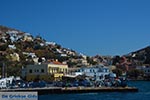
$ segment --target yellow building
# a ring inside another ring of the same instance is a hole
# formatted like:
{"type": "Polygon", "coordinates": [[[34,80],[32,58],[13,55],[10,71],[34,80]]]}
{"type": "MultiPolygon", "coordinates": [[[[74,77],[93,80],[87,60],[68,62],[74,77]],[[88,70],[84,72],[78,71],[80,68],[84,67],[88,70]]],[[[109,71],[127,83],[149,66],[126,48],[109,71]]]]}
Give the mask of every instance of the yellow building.
{"type": "Polygon", "coordinates": [[[52,80],[61,80],[63,75],[64,75],[68,73],[68,65],[60,63],[61,62],[54,61],[50,63],[45,63],[33,65],[27,65],[26,68],[26,78],[28,81],[32,81],[38,79],[49,81],[52,80]]]}

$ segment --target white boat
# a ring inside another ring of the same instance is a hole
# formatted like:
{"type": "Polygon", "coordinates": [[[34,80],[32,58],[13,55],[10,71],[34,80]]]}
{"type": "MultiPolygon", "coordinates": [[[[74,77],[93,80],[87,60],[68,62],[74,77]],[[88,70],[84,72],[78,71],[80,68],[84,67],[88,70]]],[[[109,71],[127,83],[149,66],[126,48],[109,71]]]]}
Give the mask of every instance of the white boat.
{"type": "Polygon", "coordinates": [[[19,77],[15,78],[14,76],[10,76],[12,77],[4,78],[0,79],[0,89],[1,89],[11,88],[13,85],[14,87],[14,85],[17,80],[21,80],[19,77]]]}

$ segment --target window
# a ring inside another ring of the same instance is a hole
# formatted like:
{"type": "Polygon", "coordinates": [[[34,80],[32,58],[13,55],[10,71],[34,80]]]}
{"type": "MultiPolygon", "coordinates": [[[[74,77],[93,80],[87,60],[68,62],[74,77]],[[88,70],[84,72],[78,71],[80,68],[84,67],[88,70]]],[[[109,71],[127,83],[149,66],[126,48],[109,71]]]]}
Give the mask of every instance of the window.
{"type": "Polygon", "coordinates": [[[32,73],[32,69],[31,70],[30,68],[29,73],[32,73]]]}
{"type": "Polygon", "coordinates": [[[39,72],[38,68],[37,71],[38,72],[39,72]]]}
{"type": "Polygon", "coordinates": [[[44,69],[41,69],[41,72],[44,73],[44,69]]]}
{"type": "Polygon", "coordinates": [[[94,74],[95,72],[95,70],[93,69],[94,74]]]}
{"type": "Polygon", "coordinates": [[[92,72],[92,69],[90,69],[90,72],[92,72]]]}
{"type": "Polygon", "coordinates": [[[67,73],[67,69],[65,69],[65,73],[67,73]]]}

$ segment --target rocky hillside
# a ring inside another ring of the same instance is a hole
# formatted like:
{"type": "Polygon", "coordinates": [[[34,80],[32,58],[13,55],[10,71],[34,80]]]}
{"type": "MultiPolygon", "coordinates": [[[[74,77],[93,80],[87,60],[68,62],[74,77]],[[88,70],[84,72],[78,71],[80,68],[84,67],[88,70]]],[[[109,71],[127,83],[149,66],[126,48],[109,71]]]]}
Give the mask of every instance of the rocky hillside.
{"type": "Polygon", "coordinates": [[[51,59],[55,60],[56,59],[63,63],[65,63],[69,65],[69,67],[75,67],[73,66],[79,67],[85,65],[89,65],[89,63],[95,63],[90,58],[82,54],[80,54],[73,50],[65,48],[58,44],[53,42],[49,42],[44,39],[40,36],[33,37],[30,33],[23,32],[15,29],[9,28],[4,26],[0,26],[0,67],[1,65],[0,70],[2,70],[2,66],[5,66],[6,71],[7,69],[7,74],[10,75],[19,75],[20,72],[22,67],[24,67],[28,64],[32,64],[37,63],[40,61],[45,62],[51,59]]]}
{"type": "Polygon", "coordinates": [[[40,62],[46,62],[52,60],[56,60],[56,59],[60,62],[66,64],[68,64],[70,68],[86,66],[98,64],[110,65],[112,64],[116,66],[122,66],[118,68],[122,68],[125,69],[125,67],[128,67],[123,65],[129,65],[128,68],[130,68],[130,66],[134,66],[131,68],[141,65],[146,64],[150,64],[150,46],[144,48],[130,53],[121,57],[117,56],[115,57],[107,56],[103,56],[97,55],[93,57],[90,57],[77,52],[74,50],[69,49],[65,48],[58,44],[54,42],[51,42],[47,41],[40,36],[33,37],[30,33],[23,32],[19,30],[14,29],[3,26],[0,26],[0,75],[2,75],[2,69],[6,71],[8,76],[12,75],[16,76],[21,74],[21,71],[22,67],[26,67],[26,65],[30,64],[34,64],[40,62]]]}
{"type": "Polygon", "coordinates": [[[147,47],[140,49],[136,51],[132,52],[127,55],[125,55],[126,57],[133,61],[134,61],[139,65],[148,64],[149,66],[150,62],[150,46],[147,46],[147,47]]]}

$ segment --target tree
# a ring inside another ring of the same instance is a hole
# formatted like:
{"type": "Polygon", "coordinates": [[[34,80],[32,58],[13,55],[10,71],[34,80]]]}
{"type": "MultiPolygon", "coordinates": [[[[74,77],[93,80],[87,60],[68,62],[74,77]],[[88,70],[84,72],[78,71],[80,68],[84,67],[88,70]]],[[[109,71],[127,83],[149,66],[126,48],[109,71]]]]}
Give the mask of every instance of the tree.
{"type": "Polygon", "coordinates": [[[123,70],[118,68],[111,71],[116,74],[117,77],[121,76],[123,72],[123,70]]]}
{"type": "Polygon", "coordinates": [[[119,62],[120,60],[120,55],[119,57],[118,55],[113,58],[113,63],[111,64],[116,65],[116,63],[121,63],[119,62]]]}
{"type": "Polygon", "coordinates": [[[66,57],[57,56],[57,59],[61,62],[69,60],[69,59],[70,58],[66,57]]]}
{"type": "Polygon", "coordinates": [[[133,70],[129,70],[127,73],[127,76],[130,77],[134,78],[138,78],[138,76],[143,76],[144,74],[144,72],[140,70],[136,69],[131,69],[133,70]]]}
{"type": "Polygon", "coordinates": [[[94,61],[93,60],[93,59],[89,57],[87,57],[87,62],[92,65],[96,65],[98,63],[94,61]]]}
{"type": "Polygon", "coordinates": [[[1,45],[0,47],[0,51],[4,51],[8,48],[8,44],[4,43],[6,44],[1,45]]]}
{"type": "Polygon", "coordinates": [[[76,62],[72,62],[71,61],[67,62],[67,63],[69,67],[72,67],[78,64],[76,62]]]}
{"type": "Polygon", "coordinates": [[[56,43],[56,48],[59,49],[61,49],[61,45],[57,44],[56,43]]]}

